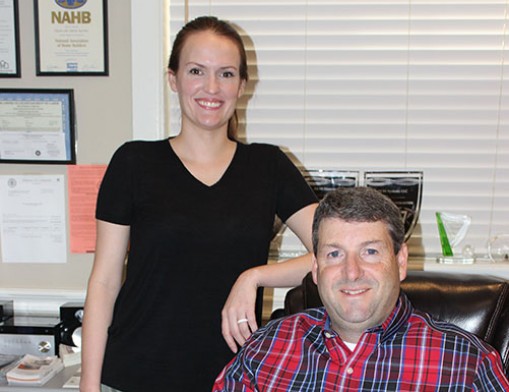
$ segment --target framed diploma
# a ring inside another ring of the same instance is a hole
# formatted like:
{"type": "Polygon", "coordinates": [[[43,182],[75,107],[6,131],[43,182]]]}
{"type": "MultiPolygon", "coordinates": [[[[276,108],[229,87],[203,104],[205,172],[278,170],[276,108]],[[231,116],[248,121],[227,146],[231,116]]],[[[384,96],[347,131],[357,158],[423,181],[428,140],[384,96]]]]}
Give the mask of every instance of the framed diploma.
{"type": "Polygon", "coordinates": [[[18,0],[0,0],[0,77],[21,77],[20,68],[19,32],[18,0]]]}
{"type": "Polygon", "coordinates": [[[81,75],[88,76],[108,76],[108,44],[107,13],[107,0],[34,0],[35,23],[36,65],[36,73],[40,76],[77,76],[81,75]]]}
{"type": "Polygon", "coordinates": [[[74,105],[73,90],[35,89],[0,89],[0,163],[61,164],[76,164],[75,138],[74,105]]]}

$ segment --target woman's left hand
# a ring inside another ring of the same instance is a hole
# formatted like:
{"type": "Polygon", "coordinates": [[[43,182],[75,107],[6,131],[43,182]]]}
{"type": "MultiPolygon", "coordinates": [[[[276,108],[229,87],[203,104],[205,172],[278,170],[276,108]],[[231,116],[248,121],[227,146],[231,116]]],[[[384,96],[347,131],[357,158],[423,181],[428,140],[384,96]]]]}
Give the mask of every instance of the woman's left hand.
{"type": "Polygon", "coordinates": [[[225,340],[228,345],[233,352],[237,354],[237,344],[242,346],[252,333],[258,329],[255,313],[255,306],[257,289],[256,274],[255,270],[251,269],[246,271],[239,276],[232,288],[225,304],[222,310],[222,333],[225,340]]]}

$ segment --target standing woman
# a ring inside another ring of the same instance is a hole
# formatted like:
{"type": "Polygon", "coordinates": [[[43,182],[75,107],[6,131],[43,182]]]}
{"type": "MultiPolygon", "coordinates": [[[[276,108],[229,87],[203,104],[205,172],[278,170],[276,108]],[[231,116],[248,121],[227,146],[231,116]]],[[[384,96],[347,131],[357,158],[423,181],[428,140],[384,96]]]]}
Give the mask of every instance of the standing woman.
{"type": "Polygon", "coordinates": [[[297,169],[277,147],[264,144],[242,144],[235,140],[236,102],[243,93],[248,78],[246,55],[240,36],[229,24],[213,17],[200,17],[186,24],[176,37],[170,58],[168,74],[170,86],[179,96],[181,115],[181,131],[176,137],[158,141],[137,141],[125,143],[114,154],[102,183],[97,202],[97,243],[94,264],[88,286],[83,327],[83,339],[81,391],[117,390],[124,391],[210,391],[216,376],[250,334],[257,329],[261,307],[255,305],[257,287],[292,286],[298,284],[311,266],[309,255],[274,265],[266,265],[275,215],[279,216],[301,240],[307,249],[311,249],[311,228],[316,199],[297,169]],[[124,262],[128,252],[127,272],[123,281],[124,262]]]}

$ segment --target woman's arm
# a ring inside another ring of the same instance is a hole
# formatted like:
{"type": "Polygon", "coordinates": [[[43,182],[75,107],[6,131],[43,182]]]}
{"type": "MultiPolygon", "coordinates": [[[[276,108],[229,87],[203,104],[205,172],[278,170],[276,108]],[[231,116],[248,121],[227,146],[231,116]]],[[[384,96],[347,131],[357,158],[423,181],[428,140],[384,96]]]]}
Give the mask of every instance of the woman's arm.
{"type": "Polygon", "coordinates": [[[80,387],[80,392],[99,392],[101,373],[107,337],[107,330],[111,323],[114,304],[122,283],[123,272],[129,239],[130,227],[97,220],[97,232],[96,251],[91,275],[89,279],[85,304],[82,334],[82,367],[80,387]]]}
{"type": "MultiPolygon", "coordinates": [[[[257,327],[255,313],[256,292],[258,287],[292,287],[300,284],[305,274],[311,270],[311,252],[305,255],[290,259],[279,263],[255,267],[245,271],[238,278],[232,288],[222,311],[222,330],[223,336],[232,351],[237,353],[237,344],[242,345],[252,332],[256,331],[257,327]],[[247,319],[247,322],[238,323],[238,320],[247,319]]],[[[292,215],[286,222],[287,226],[297,235],[308,251],[312,252],[312,222],[317,203],[314,203],[303,208],[292,215]]]]}

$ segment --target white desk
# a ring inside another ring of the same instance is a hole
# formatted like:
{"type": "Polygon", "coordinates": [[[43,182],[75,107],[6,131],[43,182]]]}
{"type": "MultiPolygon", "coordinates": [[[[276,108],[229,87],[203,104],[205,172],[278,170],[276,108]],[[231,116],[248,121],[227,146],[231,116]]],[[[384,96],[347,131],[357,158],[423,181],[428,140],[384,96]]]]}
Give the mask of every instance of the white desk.
{"type": "Polygon", "coordinates": [[[67,388],[62,388],[62,385],[70,379],[79,369],[80,365],[75,365],[73,366],[67,367],[57,374],[43,386],[10,386],[0,385],[0,392],[47,392],[78,391],[77,387],[76,389],[67,388]]]}
{"type": "Polygon", "coordinates": [[[478,259],[474,264],[445,264],[437,263],[435,259],[426,259],[423,266],[424,271],[432,271],[454,273],[489,275],[498,277],[509,280],[509,262],[494,263],[486,259],[478,259]]]}

